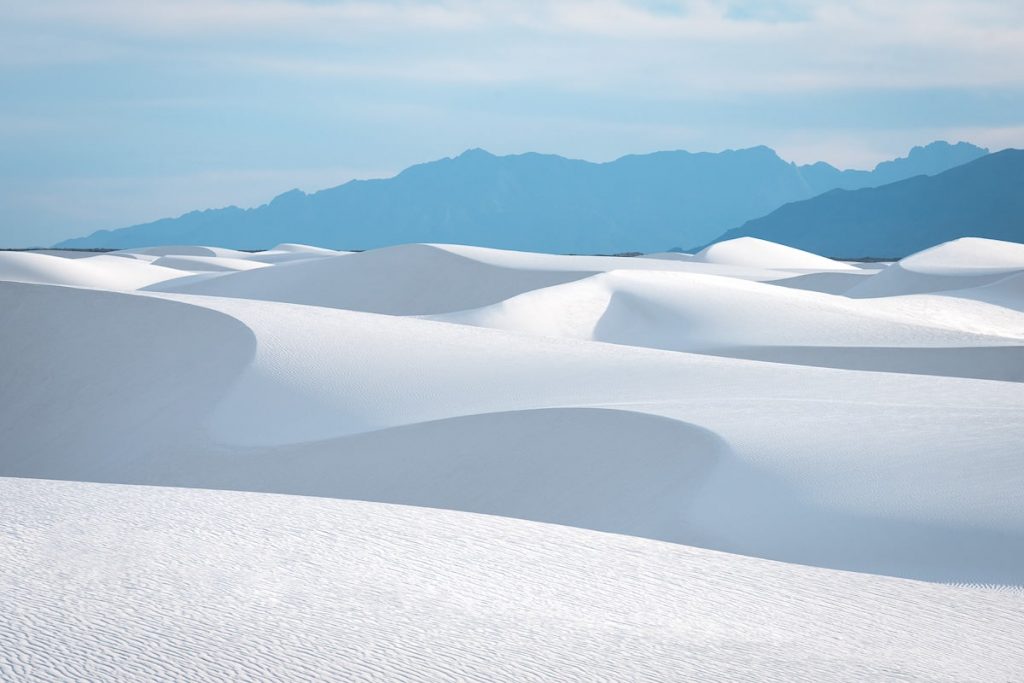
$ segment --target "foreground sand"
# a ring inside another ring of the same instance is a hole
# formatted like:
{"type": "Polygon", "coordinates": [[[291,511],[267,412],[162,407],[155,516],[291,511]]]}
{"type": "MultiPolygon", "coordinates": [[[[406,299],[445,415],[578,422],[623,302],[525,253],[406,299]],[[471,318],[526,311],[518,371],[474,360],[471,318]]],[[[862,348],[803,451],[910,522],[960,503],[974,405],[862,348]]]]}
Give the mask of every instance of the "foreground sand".
{"type": "Polygon", "coordinates": [[[777,563],[622,536],[465,513],[326,499],[197,490],[0,479],[0,567],[0,676],[5,680],[653,680],[1016,680],[1024,664],[1018,641],[1024,613],[1024,593],[944,586],[777,563]]]}
{"type": "Polygon", "coordinates": [[[275,678],[378,677],[667,678],[720,674],[719,678],[1011,680],[1024,664],[1010,642],[1024,638],[1019,586],[1024,585],[1024,256],[1021,246],[984,240],[953,241],[891,265],[847,264],[745,238],[697,254],[633,258],[553,256],[440,245],[409,245],[351,255],[288,244],[257,255],[203,247],[166,247],[73,259],[41,254],[0,254],[0,436],[3,484],[4,584],[10,610],[0,621],[4,671],[16,678],[116,678],[119,661],[184,678],[223,678],[228,670],[275,678]],[[151,488],[44,482],[32,478],[158,486],[151,488]],[[1008,586],[985,591],[905,580],[1008,586]],[[253,492],[245,494],[167,489],[171,486],[253,492]],[[169,642],[150,643],[161,628],[169,642]]]}

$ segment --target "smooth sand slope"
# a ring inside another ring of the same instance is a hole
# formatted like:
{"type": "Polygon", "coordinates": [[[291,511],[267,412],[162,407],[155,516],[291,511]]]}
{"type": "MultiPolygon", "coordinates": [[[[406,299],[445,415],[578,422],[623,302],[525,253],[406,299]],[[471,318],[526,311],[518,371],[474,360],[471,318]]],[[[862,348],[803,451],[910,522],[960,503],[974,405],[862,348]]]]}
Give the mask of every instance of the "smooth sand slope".
{"type": "Polygon", "coordinates": [[[568,339],[552,339],[433,321],[270,302],[178,295],[161,298],[6,283],[3,343],[19,361],[4,368],[5,399],[23,407],[5,414],[4,436],[12,447],[3,474],[289,492],[421,504],[563,522],[809,564],[948,581],[1024,583],[1024,517],[1019,496],[1024,477],[1019,448],[1024,432],[1024,384],[847,371],[761,363],[568,339]],[[670,418],[678,427],[644,421],[634,413],[670,418]],[[563,411],[546,419],[537,409],[563,411]],[[58,425],[56,430],[38,430],[40,422],[58,425]],[[602,509],[629,511],[611,518],[602,509]]]}
{"type": "Polygon", "coordinates": [[[159,257],[152,261],[153,265],[194,272],[214,272],[252,270],[268,266],[268,264],[248,259],[212,256],[190,256],[168,255],[159,257]]]}
{"type": "Polygon", "coordinates": [[[940,294],[950,297],[959,298],[988,303],[1001,308],[1024,312],[1024,272],[1020,272],[1002,278],[992,283],[976,287],[959,290],[944,291],[940,294]]]}
{"type": "Polygon", "coordinates": [[[844,292],[850,297],[888,297],[897,295],[957,290],[982,286],[995,283],[1014,274],[1024,272],[1024,245],[981,238],[962,238],[930,248],[907,257],[887,268],[877,276],[862,282],[844,292]]]}
{"type": "Polygon", "coordinates": [[[70,259],[42,254],[0,254],[0,477],[0,523],[0,679],[290,678],[565,679],[1012,680],[1022,661],[1013,646],[1024,637],[1019,590],[986,591],[903,580],[1024,586],[1024,361],[1024,301],[1014,245],[968,240],[942,245],[885,268],[849,268],[775,245],[739,240],[710,255],[685,259],[554,256],[440,245],[411,245],[348,255],[288,244],[259,254],[175,247],[70,259]],[[841,290],[871,287],[872,296],[845,296],[841,290]],[[157,485],[139,489],[80,482],[157,485]]]}
{"type": "Polygon", "coordinates": [[[409,245],[370,252],[299,261],[263,271],[240,273],[227,277],[158,289],[162,290],[250,299],[259,299],[400,315],[444,312],[491,303],[528,290],[582,277],[588,273],[512,269],[490,266],[429,245],[409,245]]]}
{"type": "Polygon", "coordinates": [[[706,263],[765,268],[831,271],[856,271],[855,266],[823,257],[809,252],[752,237],[741,237],[710,245],[695,255],[694,259],[706,263]]]}
{"type": "Polygon", "coordinates": [[[82,258],[64,258],[60,256],[30,252],[0,252],[0,281],[8,281],[75,286],[114,290],[132,290],[183,276],[179,270],[152,265],[148,262],[122,258],[107,254],[90,256],[82,258]]]}
{"type": "MultiPolygon", "coordinates": [[[[909,317],[906,312],[914,302],[904,302],[901,307],[729,278],[677,272],[613,271],[559,286],[535,290],[483,308],[437,316],[433,319],[551,337],[558,337],[830,367],[1024,381],[1024,316],[1005,311],[998,317],[985,316],[986,330],[974,325],[970,332],[933,302],[928,316],[909,317]]],[[[950,302],[945,308],[955,309],[957,304],[950,302]]]]}
{"type": "MultiPolygon", "coordinates": [[[[770,278],[744,278],[767,280],[789,287],[836,294],[840,294],[863,281],[866,277],[877,273],[881,268],[873,264],[853,264],[836,261],[801,250],[751,237],[742,237],[711,245],[696,254],[667,253],[647,254],[645,258],[688,262],[693,267],[699,264],[738,268],[772,269],[781,272],[770,278]]],[[[735,273],[722,272],[717,274],[735,277],[735,273]]],[[[691,267],[691,272],[703,272],[691,267]]],[[[704,274],[716,274],[705,269],[704,274]]]]}
{"type": "Polygon", "coordinates": [[[159,257],[170,256],[189,256],[223,258],[246,258],[249,253],[233,249],[193,245],[165,245],[158,246],[119,250],[111,253],[122,255],[135,255],[159,257]]]}
{"type": "Polygon", "coordinates": [[[275,264],[331,256],[349,253],[305,245],[284,243],[276,246],[270,250],[250,254],[245,258],[250,261],[271,264],[275,264]]]}
{"type": "Polygon", "coordinates": [[[563,256],[448,245],[402,245],[360,253],[291,263],[286,267],[195,281],[180,280],[148,288],[154,291],[175,292],[284,302],[398,315],[414,315],[444,313],[492,304],[527,291],[573,281],[601,272],[615,269],[695,272],[756,280],[791,277],[792,273],[747,266],[678,262],[656,259],[589,256],[563,256]]]}
{"type": "Polygon", "coordinates": [[[500,680],[755,680],[770,681],[877,680],[1012,681],[1024,667],[1024,654],[1018,646],[1024,625],[1023,594],[951,587],[775,563],[628,537],[457,512],[324,499],[193,490],[0,479],[0,679],[18,681],[89,680],[500,680]]]}

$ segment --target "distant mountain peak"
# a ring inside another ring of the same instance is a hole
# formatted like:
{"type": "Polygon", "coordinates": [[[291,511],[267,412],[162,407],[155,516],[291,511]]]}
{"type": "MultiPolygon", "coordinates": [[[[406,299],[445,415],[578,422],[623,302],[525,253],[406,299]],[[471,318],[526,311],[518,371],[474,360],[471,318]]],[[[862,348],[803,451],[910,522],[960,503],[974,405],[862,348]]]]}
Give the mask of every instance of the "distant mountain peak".
{"type": "Polygon", "coordinates": [[[925,145],[914,146],[910,151],[908,155],[910,157],[931,151],[955,149],[976,151],[982,153],[989,153],[988,148],[984,148],[965,141],[959,141],[955,143],[951,143],[945,140],[937,140],[925,145]]]}
{"type": "Polygon", "coordinates": [[[463,160],[486,159],[494,158],[497,156],[484,149],[480,148],[470,148],[458,155],[455,159],[463,160]]]}
{"type": "Polygon", "coordinates": [[[299,189],[295,188],[276,196],[270,203],[277,206],[290,203],[298,200],[303,199],[307,196],[306,193],[299,189]]]}
{"type": "MultiPolygon", "coordinates": [[[[766,145],[756,145],[749,147],[724,150],[717,155],[726,156],[732,156],[761,159],[782,160],[776,150],[766,145]]],[[[715,155],[715,153],[703,153],[710,155],[715,155]]]]}
{"type": "MultiPolygon", "coordinates": [[[[990,150],[965,142],[959,142],[952,144],[942,139],[923,146],[916,146],[911,149],[906,157],[901,157],[875,165],[874,171],[884,175],[895,169],[903,169],[898,173],[904,177],[908,176],[906,169],[911,169],[909,175],[932,175],[969,162],[988,154],[990,150]]],[[[887,180],[894,181],[895,177],[887,180]]]]}
{"type": "Polygon", "coordinates": [[[778,158],[778,154],[776,150],[766,145],[757,145],[749,148],[738,150],[740,152],[746,152],[772,156],[778,158]]]}
{"type": "Polygon", "coordinates": [[[337,249],[365,249],[410,242],[445,242],[554,253],[616,253],[634,251],[661,251],[672,245],[705,244],[728,229],[767,214],[789,202],[801,201],[831,190],[872,187],[919,175],[934,175],[986,153],[973,145],[940,142],[913,150],[906,157],[879,165],[875,171],[841,171],[825,163],[800,166],[782,160],[773,148],[763,145],[719,152],[667,151],[625,156],[602,164],[533,152],[498,156],[480,148],[470,148],[458,155],[412,166],[392,178],[347,183],[309,195],[294,189],[255,209],[213,210],[63,241],[65,247],[131,247],[161,244],[206,244],[247,249],[268,248],[283,242],[299,242],[337,249]]]}
{"type": "Polygon", "coordinates": [[[1024,242],[1024,197],[1019,190],[1024,182],[1024,151],[1011,149],[979,157],[936,174],[915,172],[935,160],[924,150],[953,151],[970,156],[984,151],[972,145],[940,145],[919,148],[905,158],[882,165],[877,173],[900,173],[904,176],[895,182],[851,191],[836,189],[802,201],[791,202],[760,218],[751,220],[719,237],[717,241],[752,236],[820,254],[842,258],[875,257],[898,258],[939,243],[967,236],[1024,242]]]}

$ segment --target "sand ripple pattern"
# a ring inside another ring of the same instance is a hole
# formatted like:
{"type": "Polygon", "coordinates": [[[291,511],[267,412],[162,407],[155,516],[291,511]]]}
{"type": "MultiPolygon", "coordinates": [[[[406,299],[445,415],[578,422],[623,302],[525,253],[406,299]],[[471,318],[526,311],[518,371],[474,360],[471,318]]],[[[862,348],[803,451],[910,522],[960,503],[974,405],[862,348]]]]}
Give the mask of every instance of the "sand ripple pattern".
{"type": "Polygon", "coordinates": [[[641,539],[481,515],[391,505],[264,494],[0,478],[0,681],[446,680],[477,681],[858,680],[1011,681],[1024,678],[1024,597],[1018,592],[946,586],[782,564],[641,539]]]}

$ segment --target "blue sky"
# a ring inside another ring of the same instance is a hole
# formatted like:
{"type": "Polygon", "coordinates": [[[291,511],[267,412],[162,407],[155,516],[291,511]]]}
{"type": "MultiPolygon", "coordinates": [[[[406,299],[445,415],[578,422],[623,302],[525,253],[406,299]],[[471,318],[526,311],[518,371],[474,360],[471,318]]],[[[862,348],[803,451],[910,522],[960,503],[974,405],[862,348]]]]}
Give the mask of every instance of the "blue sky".
{"type": "Polygon", "coordinates": [[[669,149],[710,150],[767,144],[797,163],[822,159],[843,167],[867,167],[934,139],[967,140],[995,149],[1024,146],[1024,3],[1019,0],[720,0],[682,0],[355,2],[320,0],[0,0],[0,246],[37,245],[206,207],[258,205],[295,186],[311,192],[355,178],[387,176],[411,164],[481,147],[496,153],[542,151],[599,161],[629,153],[669,149]]]}

